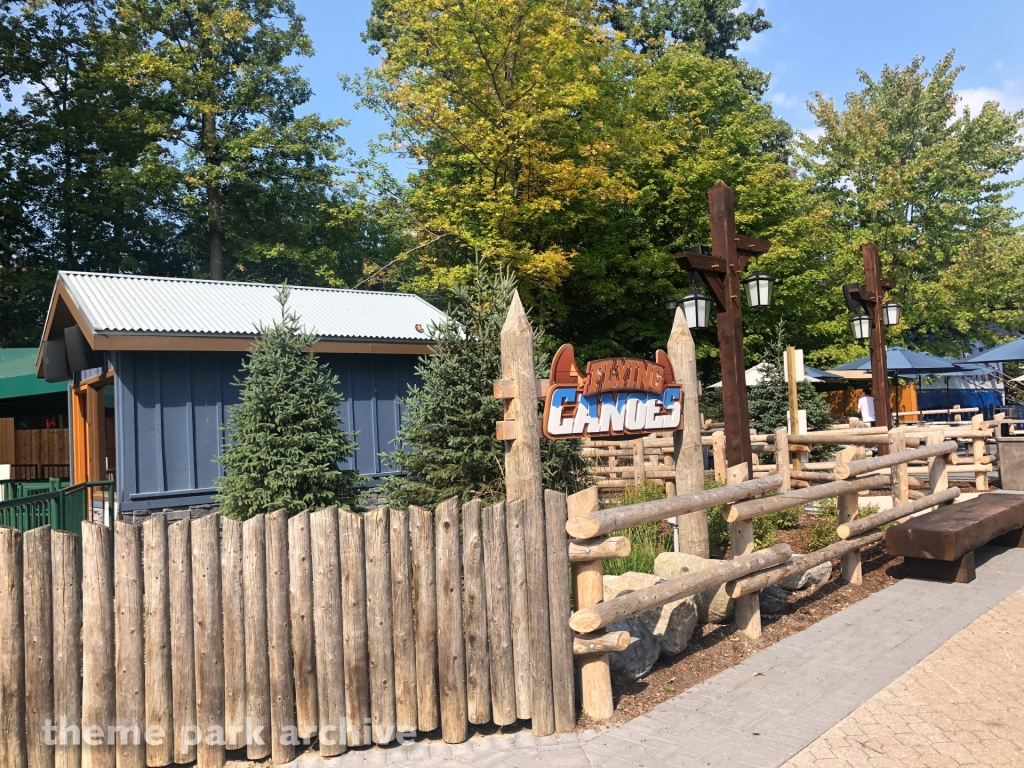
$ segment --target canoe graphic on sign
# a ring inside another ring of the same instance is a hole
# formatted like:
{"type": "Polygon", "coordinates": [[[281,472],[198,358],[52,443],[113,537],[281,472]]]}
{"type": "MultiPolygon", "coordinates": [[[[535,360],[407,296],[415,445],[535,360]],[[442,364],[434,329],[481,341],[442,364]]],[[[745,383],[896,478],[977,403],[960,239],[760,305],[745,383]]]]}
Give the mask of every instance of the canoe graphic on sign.
{"type": "Polygon", "coordinates": [[[556,353],[552,361],[549,384],[543,415],[543,433],[548,439],[599,438],[622,436],[636,436],[654,432],[675,430],[680,426],[682,413],[681,388],[675,381],[672,366],[665,351],[657,350],[654,362],[628,358],[608,358],[587,362],[585,374],[581,374],[576,364],[572,345],[564,344],[556,353]]]}

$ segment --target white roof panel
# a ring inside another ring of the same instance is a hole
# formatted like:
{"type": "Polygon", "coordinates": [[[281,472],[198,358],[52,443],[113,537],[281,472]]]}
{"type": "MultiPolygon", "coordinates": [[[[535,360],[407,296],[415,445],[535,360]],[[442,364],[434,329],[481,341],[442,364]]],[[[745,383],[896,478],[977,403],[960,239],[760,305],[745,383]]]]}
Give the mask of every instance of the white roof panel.
{"type": "MultiPolygon", "coordinates": [[[[234,337],[253,337],[260,325],[271,325],[280,318],[280,307],[276,299],[278,285],[78,272],[60,272],[58,276],[94,333],[108,335],[168,335],[234,337]]],[[[412,294],[292,286],[288,307],[299,315],[304,326],[324,340],[429,341],[429,326],[444,320],[444,313],[421,298],[412,294]]]]}

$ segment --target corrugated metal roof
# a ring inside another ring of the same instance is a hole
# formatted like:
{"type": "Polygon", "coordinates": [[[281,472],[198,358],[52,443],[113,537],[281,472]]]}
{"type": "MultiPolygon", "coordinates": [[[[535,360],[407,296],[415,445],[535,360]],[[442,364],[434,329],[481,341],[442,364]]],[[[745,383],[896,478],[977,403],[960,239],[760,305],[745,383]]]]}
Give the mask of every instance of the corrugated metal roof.
{"type": "MultiPolygon", "coordinates": [[[[95,334],[253,337],[260,325],[271,325],[280,318],[280,306],[276,299],[278,285],[76,272],[60,272],[58,277],[95,334]]],[[[429,325],[443,320],[444,313],[419,297],[409,294],[292,286],[288,307],[299,315],[304,326],[324,340],[429,341],[429,325]]]]}

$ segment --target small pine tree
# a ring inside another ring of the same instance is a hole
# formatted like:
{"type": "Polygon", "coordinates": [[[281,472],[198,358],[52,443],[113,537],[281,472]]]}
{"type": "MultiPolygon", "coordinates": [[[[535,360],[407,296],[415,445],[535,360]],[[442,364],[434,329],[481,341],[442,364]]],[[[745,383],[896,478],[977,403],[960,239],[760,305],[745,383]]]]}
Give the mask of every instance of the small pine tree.
{"type": "Polygon", "coordinates": [[[278,293],[282,320],[268,328],[262,328],[243,365],[244,379],[232,382],[241,389],[240,403],[228,408],[227,440],[221,461],[226,475],[220,479],[217,496],[223,514],[239,520],[283,508],[292,514],[308,509],[352,503],[359,492],[356,472],[339,470],[338,463],[351,456],[355,446],[352,434],[340,430],[339,408],[344,398],[336,389],[339,383],[326,364],[321,365],[309,349],[319,339],[301,328],[299,315],[286,309],[290,291],[285,284],[278,293]]]}
{"type": "MultiPolygon", "coordinates": [[[[503,418],[503,404],[493,397],[493,380],[501,378],[500,332],[517,282],[508,274],[492,273],[477,263],[468,285],[456,289],[445,321],[430,329],[435,345],[433,354],[420,360],[417,372],[423,385],[411,388],[404,402],[406,409],[394,452],[386,456],[391,466],[405,474],[389,478],[382,491],[392,504],[432,506],[447,498],[497,500],[505,494],[503,445],[495,437],[495,423],[503,418]]],[[[551,441],[542,438],[541,445],[545,487],[572,493],[589,485],[589,464],[582,458],[582,443],[578,440],[551,441]]],[[[538,376],[546,376],[549,360],[539,351],[543,345],[543,334],[535,331],[534,343],[538,376]]]]}

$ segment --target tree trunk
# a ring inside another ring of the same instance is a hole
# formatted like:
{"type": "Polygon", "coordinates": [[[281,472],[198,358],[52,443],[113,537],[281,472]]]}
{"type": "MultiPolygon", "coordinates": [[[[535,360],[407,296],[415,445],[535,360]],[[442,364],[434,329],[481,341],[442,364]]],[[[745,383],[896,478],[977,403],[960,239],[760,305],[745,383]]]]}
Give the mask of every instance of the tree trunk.
{"type": "MultiPolygon", "coordinates": [[[[208,181],[206,187],[208,215],[208,230],[210,257],[210,274],[212,280],[224,280],[222,221],[222,191],[218,183],[208,181]]],[[[212,112],[204,112],[202,116],[202,141],[206,164],[211,165],[218,164],[214,155],[214,148],[216,144],[216,115],[212,112]]]]}

